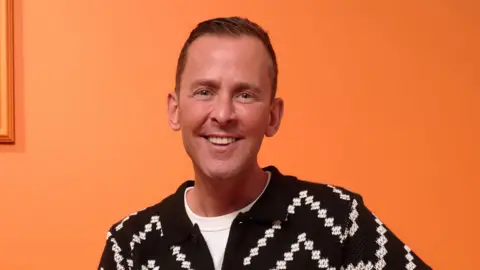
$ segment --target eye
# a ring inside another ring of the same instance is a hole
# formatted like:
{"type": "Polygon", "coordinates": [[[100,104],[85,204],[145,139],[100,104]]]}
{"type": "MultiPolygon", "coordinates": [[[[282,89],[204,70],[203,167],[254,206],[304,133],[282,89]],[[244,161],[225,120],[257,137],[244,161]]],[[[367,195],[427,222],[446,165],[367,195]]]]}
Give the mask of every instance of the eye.
{"type": "Polygon", "coordinates": [[[199,99],[208,99],[214,93],[208,89],[203,88],[194,92],[193,96],[199,99]]]}
{"type": "Polygon", "coordinates": [[[206,96],[210,94],[210,93],[209,91],[205,89],[200,89],[202,90],[197,91],[196,95],[197,93],[197,95],[206,96]]]}
{"type": "Polygon", "coordinates": [[[249,98],[252,96],[248,93],[244,93],[240,94],[241,99],[242,98],[246,98],[244,99],[249,98]]]}
{"type": "Polygon", "coordinates": [[[253,99],[254,97],[251,93],[245,92],[243,92],[237,95],[237,96],[240,100],[244,101],[248,101],[253,99]]]}

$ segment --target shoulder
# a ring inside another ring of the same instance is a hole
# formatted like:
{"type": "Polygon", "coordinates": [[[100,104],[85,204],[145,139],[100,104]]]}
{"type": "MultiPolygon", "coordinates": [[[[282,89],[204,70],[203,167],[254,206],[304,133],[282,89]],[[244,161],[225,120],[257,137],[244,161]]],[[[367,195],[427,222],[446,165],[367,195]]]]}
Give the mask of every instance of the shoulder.
{"type": "Polygon", "coordinates": [[[263,168],[270,172],[272,176],[271,178],[277,192],[286,193],[296,192],[297,193],[301,192],[316,196],[320,196],[324,200],[342,204],[342,203],[351,201],[354,199],[361,199],[361,195],[343,186],[331,184],[320,181],[317,179],[307,179],[299,177],[296,175],[286,173],[282,173],[279,169],[274,166],[270,166],[263,168]]]}
{"type": "Polygon", "coordinates": [[[106,237],[107,242],[110,242],[121,247],[128,247],[131,251],[135,245],[143,242],[148,238],[156,237],[163,238],[164,224],[163,222],[166,216],[171,216],[171,209],[178,209],[178,197],[179,191],[166,197],[159,202],[124,216],[120,218],[109,227],[106,237]]]}
{"type": "Polygon", "coordinates": [[[272,188],[274,196],[268,196],[270,206],[273,204],[277,207],[270,208],[269,212],[279,208],[286,212],[286,221],[291,222],[292,228],[304,230],[310,234],[315,235],[321,234],[325,242],[342,244],[345,241],[349,233],[357,230],[358,224],[358,218],[364,207],[361,195],[342,186],[324,183],[318,181],[302,179],[295,176],[280,174],[273,169],[274,180],[272,188]]]}
{"type": "Polygon", "coordinates": [[[271,190],[267,196],[268,199],[278,207],[282,208],[286,207],[289,216],[293,215],[302,218],[307,216],[330,217],[341,223],[348,223],[351,216],[354,215],[356,210],[363,206],[363,200],[360,194],[345,187],[313,180],[305,179],[292,175],[284,174],[274,167],[268,167],[267,169],[272,172],[272,181],[271,190]]]}
{"type": "Polygon", "coordinates": [[[299,197],[304,198],[309,198],[309,200],[314,200],[319,201],[330,206],[341,207],[345,207],[350,208],[353,202],[359,203],[363,202],[362,195],[358,193],[349,189],[349,188],[343,186],[332,184],[322,182],[308,179],[302,179],[295,176],[291,176],[285,175],[290,189],[295,191],[299,197]]]}
{"type": "Polygon", "coordinates": [[[363,199],[360,194],[345,187],[337,185],[296,178],[293,184],[298,194],[297,198],[301,200],[303,199],[305,204],[311,204],[315,208],[318,204],[319,209],[323,209],[336,216],[346,218],[350,215],[353,209],[354,209],[363,203],[363,199]]]}
{"type": "Polygon", "coordinates": [[[357,199],[361,197],[361,195],[343,186],[331,184],[310,180],[296,178],[296,185],[301,189],[307,190],[316,195],[321,196],[325,199],[335,201],[340,203],[345,202],[351,201],[353,199],[357,199]]]}
{"type": "Polygon", "coordinates": [[[137,232],[141,229],[147,224],[154,222],[159,219],[159,216],[166,204],[171,200],[172,194],[157,204],[151,205],[144,208],[128,214],[120,218],[112,224],[110,226],[107,236],[113,234],[119,235],[122,234],[130,234],[134,232],[137,232]]]}

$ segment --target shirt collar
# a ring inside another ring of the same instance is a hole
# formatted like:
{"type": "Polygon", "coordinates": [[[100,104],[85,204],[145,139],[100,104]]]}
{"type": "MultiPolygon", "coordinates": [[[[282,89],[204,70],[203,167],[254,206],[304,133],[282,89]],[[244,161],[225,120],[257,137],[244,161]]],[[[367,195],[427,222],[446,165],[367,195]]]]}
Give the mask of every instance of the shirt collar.
{"type": "Polygon", "coordinates": [[[286,221],[287,215],[287,209],[294,194],[290,180],[294,177],[283,175],[275,166],[268,166],[263,169],[271,173],[271,178],[269,186],[265,190],[263,194],[252,207],[248,212],[243,213],[241,218],[245,218],[259,222],[272,223],[276,221],[286,221]]]}
{"type": "MultiPolygon", "coordinates": [[[[244,213],[240,212],[237,218],[247,221],[249,220],[260,223],[272,223],[278,221],[285,222],[287,215],[287,209],[293,196],[291,182],[294,177],[283,175],[275,166],[268,166],[262,169],[271,173],[270,183],[256,203],[252,206],[250,210],[244,213]]],[[[191,237],[194,237],[198,230],[190,220],[186,212],[184,201],[184,194],[186,189],[194,185],[194,181],[190,180],[185,182],[179,187],[175,193],[165,199],[160,205],[159,210],[165,239],[168,246],[175,245],[187,240],[191,237]]]]}

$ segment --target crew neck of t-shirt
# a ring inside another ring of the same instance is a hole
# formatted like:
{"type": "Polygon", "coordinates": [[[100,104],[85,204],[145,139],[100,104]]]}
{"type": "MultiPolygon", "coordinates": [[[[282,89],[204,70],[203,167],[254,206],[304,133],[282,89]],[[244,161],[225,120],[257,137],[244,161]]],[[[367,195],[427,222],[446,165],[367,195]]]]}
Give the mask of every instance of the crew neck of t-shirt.
{"type": "Polygon", "coordinates": [[[200,230],[204,232],[228,230],[236,216],[241,212],[248,212],[251,208],[258,200],[263,194],[266,189],[270,183],[271,173],[267,171],[268,175],[267,183],[262,191],[256,199],[246,206],[236,211],[221,216],[211,217],[200,216],[194,213],[189,206],[187,202],[186,195],[188,191],[193,190],[194,186],[190,187],[185,190],[184,197],[184,202],[187,214],[192,222],[194,224],[198,224],[200,230]]]}

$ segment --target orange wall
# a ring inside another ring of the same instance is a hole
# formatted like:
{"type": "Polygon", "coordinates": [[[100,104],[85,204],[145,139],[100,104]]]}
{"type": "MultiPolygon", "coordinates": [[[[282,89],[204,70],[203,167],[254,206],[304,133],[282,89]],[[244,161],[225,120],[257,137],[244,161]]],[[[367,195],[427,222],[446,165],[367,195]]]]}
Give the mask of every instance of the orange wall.
{"type": "Polygon", "coordinates": [[[166,93],[172,88],[177,54],[190,29],[199,21],[213,16],[236,15],[247,16],[259,22],[269,30],[279,55],[280,74],[279,93],[286,101],[286,115],[278,136],[267,140],[261,154],[262,165],[275,164],[284,172],[308,179],[341,185],[362,194],[373,211],[423,258],[436,269],[474,269],[474,257],[478,257],[480,150],[479,16],[479,5],[471,1],[440,1],[435,4],[422,4],[417,1],[371,1],[367,4],[326,1],[269,1],[163,1],[153,0],[132,2],[127,0],[49,1],[15,0],[15,50],[17,141],[15,146],[0,145],[0,259],[3,269],[95,269],[110,225],[126,214],[158,201],[170,193],[192,173],[178,134],[170,131],[166,119],[166,93]]]}

